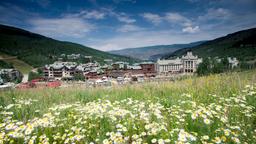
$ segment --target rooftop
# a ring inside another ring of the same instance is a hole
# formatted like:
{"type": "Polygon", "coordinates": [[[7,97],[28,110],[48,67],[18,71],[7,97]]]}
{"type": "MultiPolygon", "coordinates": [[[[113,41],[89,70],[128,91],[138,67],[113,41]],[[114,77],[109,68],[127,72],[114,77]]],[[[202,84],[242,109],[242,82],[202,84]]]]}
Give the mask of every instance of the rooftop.
{"type": "Polygon", "coordinates": [[[170,64],[177,65],[182,64],[182,60],[178,57],[179,58],[168,60],[158,60],[157,63],[161,65],[166,65],[170,64]]]}

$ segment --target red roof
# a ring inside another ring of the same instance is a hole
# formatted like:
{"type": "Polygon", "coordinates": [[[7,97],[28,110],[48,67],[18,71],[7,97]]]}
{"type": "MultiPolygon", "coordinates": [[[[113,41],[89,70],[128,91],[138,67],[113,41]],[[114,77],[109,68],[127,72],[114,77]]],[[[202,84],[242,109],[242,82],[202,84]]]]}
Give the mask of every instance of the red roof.
{"type": "Polygon", "coordinates": [[[47,87],[50,87],[55,88],[61,86],[61,82],[59,81],[52,81],[54,82],[49,82],[47,83],[47,87]]]}
{"type": "Polygon", "coordinates": [[[44,78],[37,78],[30,81],[34,83],[36,82],[43,81],[44,81],[44,78]]]}

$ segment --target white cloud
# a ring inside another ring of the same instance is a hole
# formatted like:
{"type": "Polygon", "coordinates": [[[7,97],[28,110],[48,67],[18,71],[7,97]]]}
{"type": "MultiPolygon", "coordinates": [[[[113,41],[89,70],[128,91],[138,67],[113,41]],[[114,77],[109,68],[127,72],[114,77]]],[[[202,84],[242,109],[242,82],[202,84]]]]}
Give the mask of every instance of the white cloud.
{"type": "Polygon", "coordinates": [[[157,14],[150,13],[146,13],[142,14],[142,17],[156,25],[162,22],[162,21],[166,21],[170,23],[175,24],[187,26],[190,25],[188,26],[192,25],[192,24],[191,20],[184,16],[178,13],[172,12],[168,12],[167,14],[166,12],[164,16],[161,16],[157,14]]]}
{"type": "Polygon", "coordinates": [[[144,29],[135,25],[130,24],[126,24],[117,29],[118,32],[131,32],[143,30],[144,29]]]}
{"type": "Polygon", "coordinates": [[[83,13],[82,17],[88,19],[104,19],[105,15],[105,13],[94,10],[89,12],[87,11],[83,11],[83,12],[82,15],[83,13]]]}
{"type": "Polygon", "coordinates": [[[151,22],[156,25],[157,25],[163,21],[165,21],[171,24],[183,27],[182,30],[182,32],[194,33],[199,31],[199,26],[195,26],[193,27],[194,24],[193,23],[190,19],[184,16],[179,13],[172,12],[168,12],[167,14],[166,12],[164,16],[159,16],[158,14],[146,13],[142,14],[143,17],[147,20],[151,22]]]}
{"type": "Polygon", "coordinates": [[[97,19],[95,20],[104,19],[106,15],[104,12],[103,12],[95,10],[90,11],[84,10],[83,10],[78,13],[72,13],[64,14],[64,17],[77,18],[92,19],[97,19]]]}
{"type": "Polygon", "coordinates": [[[133,23],[137,21],[134,19],[132,19],[126,16],[119,16],[117,17],[120,22],[129,23],[133,23]]]}
{"type": "Polygon", "coordinates": [[[129,24],[132,23],[136,22],[136,20],[132,18],[131,18],[127,15],[124,13],[119,14],[115,13],[114,15],[120,22],[129,23],[129,24]]]}
{"type": "Polygon", "coordinates": [[[192,33],[198,32],[200,30],[199,27],[200,26],[191,27],[193,26],[189,26],[182,29],[183,32],[192,33]]]}
{"type": "Polygon", "coordinates": [[[119,13],[115,12],[113,9],[103,8],[102,8],[107,14],[109,16],[116,18],[118,21],[129,24],[137,22],[136,21],[136,19],[130,17],[130,16],[123,12],[119,13]]]}
{"type": "Polygon", "coordinates": [[[32,26],[31,30],[34,32],[42,34],[48,36],[56,38],[70,37],[74,37],[79,38],[85,36],[85,34],[95,28],[94,27],[94,26],[81,19],[77,18],[64,17],[62,18],[53,18],[55,19],[41,18],[33,19],[29,20],[29,22],[32,26]]]}
{"type": "Polygon", "coordinates": [[[170,13],[166,13],[165,17],[165,21],[166,20],[170,23],[172,23],[186,26],[191,25],[192,25],[191,22],[191,20],[190,20],[184,16],[178,13],[176,13],[168,12],[170,13]]]}
{"type": "Polygon", "coordinates": [[[104,44],[96,45],[92,45],[89,47],[95,48],[102,51],[106,51],[120,49],[120,45],[118,44],[105,42],[104,44]]]}
{"type": "Polygon", "coordinates": [[[162,20],[162,16],[161,18],[158,14],[148,13],[143,13],[141,16],[147,20],[151,22],[155,25],[157,25],[162,22],[163,18],[162,20]]]}
{"type": "Polygon", "coordinates": [[[201,21],[214,20],[222,20],[220,19],[224,20],[230,18],[231,14],[232,15],[230,11],[228,9],[220,8],[209,8],[207,11],[207,13],[203,15],[199,16],[199,20],[201,21]]]}

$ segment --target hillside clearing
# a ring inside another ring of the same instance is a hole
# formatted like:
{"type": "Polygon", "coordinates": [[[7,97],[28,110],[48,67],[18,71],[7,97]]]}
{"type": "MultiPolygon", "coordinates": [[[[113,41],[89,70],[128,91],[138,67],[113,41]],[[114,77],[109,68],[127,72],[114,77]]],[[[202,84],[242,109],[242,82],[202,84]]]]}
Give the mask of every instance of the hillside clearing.
{"type": "Polygon", "coordinates": [[[33,68],[33,67],[26,63],[18,59],[16,58],[18,57],[8,55],[6,54],[0,53],[0,60],[2,60],[13,65],[14,67],[15,68],[24,74],[28,74],[33,68]]]}

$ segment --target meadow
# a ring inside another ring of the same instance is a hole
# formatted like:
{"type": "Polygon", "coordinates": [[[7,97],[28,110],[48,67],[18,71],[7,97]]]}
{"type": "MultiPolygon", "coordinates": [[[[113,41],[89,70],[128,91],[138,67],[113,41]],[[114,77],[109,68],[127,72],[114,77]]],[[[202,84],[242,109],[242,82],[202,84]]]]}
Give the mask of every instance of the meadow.
{"type": "Polygon", "coordinates": [[[237,72],[201,77],[192,77],[182,80],[171,82],[156,82],[141,84],[121,86],[90,88],[86,89],[78,87],[69,88],[47,89],[12,90],[0,92],[0,143],[86,143],[90,144],[97,143],[111,144],[132,143],[154,143],[158,144],[169,143],[176,143],[180,144],[187,143],[246,143],[251,144],[256,142],[256,69],[251,71],[237,72]]]}

